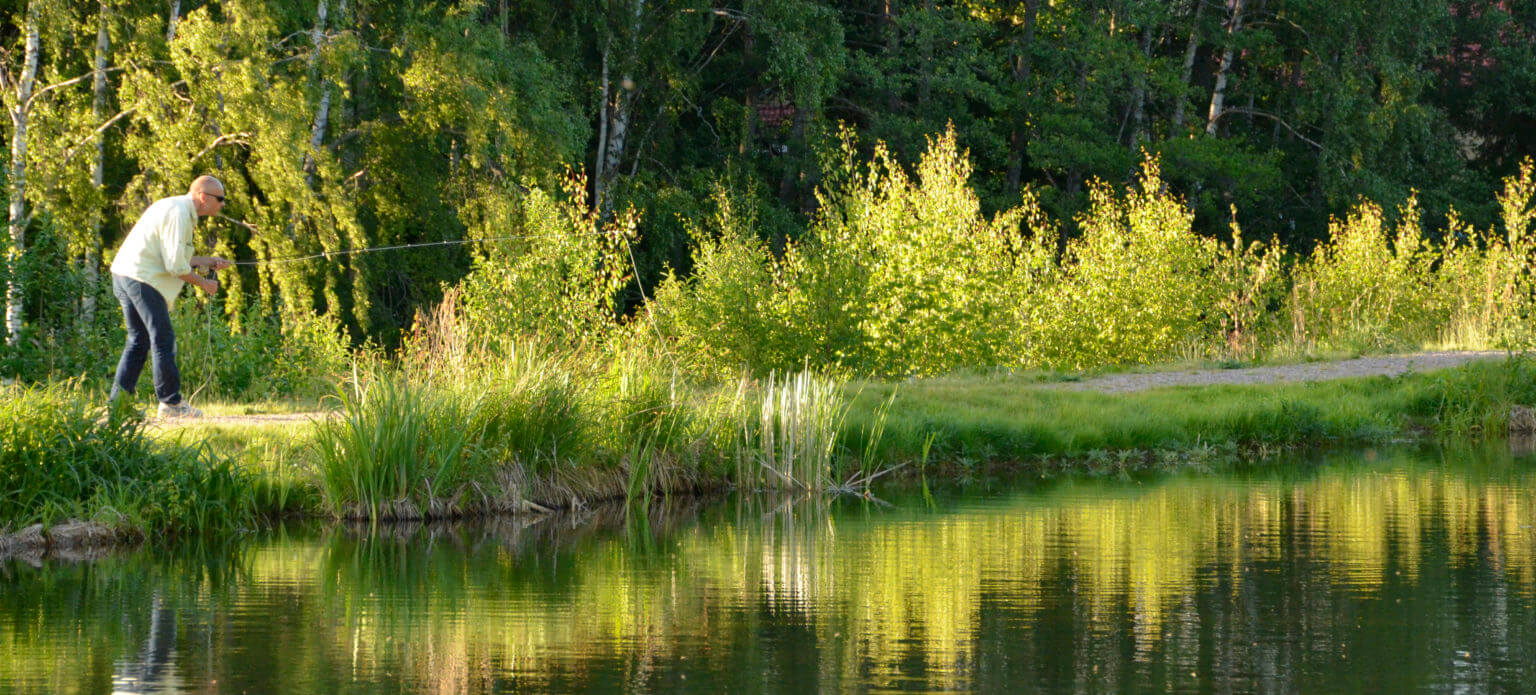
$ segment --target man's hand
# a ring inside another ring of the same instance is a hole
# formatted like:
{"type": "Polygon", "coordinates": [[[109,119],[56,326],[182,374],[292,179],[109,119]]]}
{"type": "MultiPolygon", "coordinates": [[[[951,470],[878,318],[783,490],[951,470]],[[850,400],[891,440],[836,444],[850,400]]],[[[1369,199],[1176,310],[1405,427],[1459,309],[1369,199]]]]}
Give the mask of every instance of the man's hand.
{"type": "Polygon", "coordinates": [[[234,261],[220,257],[193,256],[190,263],[194,268],[211,268],[215,271],[226,269],[235,265],[234,261]]]}
{"type": "Polygon", "coordinates": [[[198,287],[211,296],[217,293],[219,286],[219,281],[212,279],[199,277],[199,281],[197,283],[198,287]]]}

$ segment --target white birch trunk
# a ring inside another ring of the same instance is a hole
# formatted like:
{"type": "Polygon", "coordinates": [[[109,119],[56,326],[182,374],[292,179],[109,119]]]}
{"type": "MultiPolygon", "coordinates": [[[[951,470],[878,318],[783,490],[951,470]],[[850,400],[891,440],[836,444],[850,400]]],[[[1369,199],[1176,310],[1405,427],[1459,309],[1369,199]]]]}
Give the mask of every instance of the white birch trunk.
{"type": "Polygon", "coordinates": [[[1193,72],[1193,68],[1199,45],[1199,21],[1205,0],[1194,0],[1194,9],[1191,22],[1189,39],[1186,48],[1182,70],[1181,83],[1184,87],[1184,92],[1179,95],[1176,101],[1172,118],[1173,130],[1176,133],[1181,130],[1185,122],[1186,106],[1193,72]]]}
{"type": "Polygon", "coordinates": [[[301,169],[306,172],[307,181],[312,187],[314,182],[315,162],[313,152],[317,150],[323,140],[330,104],[330,90],[319,71],[319,56],[325,40],[326,24],[328,16],[328,0],[317,0],[317,19],[310,34],[314,50],[310,63],[313,79],[318,82],[321,94],[311,132],[310,143],[310,150],[304,154],[301,164],[301,169]]]}
{"type": "MultiPolygon", "coordinates": [[[[1219,121],[1224,109],[1225,92],[1228,82],[1230,69],[1234,58],[1235,48],[1229,43],[1228,47],[1224,50],[1217,75],[1209,110],[1206,128],[1206,134],[1215,136],[1219,121]]],[[[1230,37],[1240,31],[1244,8],[1244,0],[1233,0],[1233,12],[1228,31],[1230,37]]]]}
{"type": "Polygon", "coordinates": [[[24,311],[24,291],[16,275],[20,259],[25,250],[25,234],[28,221],[25,203],[28,119],[39,60],[40,46],[39,15],[36,6],[29,4],[26,16],[26,35],[24,67],[16,83],[16,105],[10,113],[13,125],[11,168],[9,178],[9,245],[6,256],[7,273],[6,294],[6,340],[9,345],[16,345],[22,326],[24,311]]]}
{"type": "MultiPolygon", "coordinates": [[[[1136,81],[1132,91],[1131,104],[1131,135],[1130,144],[1133,150],[1139,147],[1146,138],[1145,108],[1146,96],[1146,77],[1145,72],[1137,75],[1136,81]]],[[[1152,56],[1152,35],[1153,31],[1151,27],[1143,27],[1140,46],[1145,60],[1150,64],[1152,56]]]]}
{"type": "MultiPolygon", "coordinates": [[[[606,142],[603,146],[604,154],[599,174],[604,195],[597,203],[599,211],[606,216],[609,206],[607,192],[616,176],[623,157],[631,123],[634,85],[632,77],[627,68],[620,79],[619,90],[612,91],[611,107],[608,111],[606,142]]],[[[638,45],[641,19],[644,7],[644,0],[635,0],[634,22],[632,27],[630,53],[626,66],[633,66],[638,58],[638,45]]]]}
{"type": "Polygon", "coordinates": [[[167,28],[166,39],[168,43],[174,40],[180,15],[180,8],[181,4],[180,0],[170,0],[169,13],[167,28]]]}
{"type": "Polygon", "coordinates": [[[607,141],[609,102],[611,90],[609,76],[609,46],[605,45],[602,57],[600,81],[600,101],[599,130],[596,154],[592,174],[592,203],[594,209],[601,210],[606,191],[603,180],[607,141]]]}
{"type": "MultiPolygon", "coordinates": [[[[80,303],[81,309],[79,328],[82,334],[89,333],[94,325],[101,253],[101,239],[102,211],[98,208],[92,216],[83,268],[85,281],[80,303]]],[[[108,87],[106,72],[110,48],[109,11],[104,1],[101,5],[95,54],[95,74],[93,80],[93,113],[95,121],[102,122],[106,117],[108,87]]],[[[94,189],[101,190],[104,181],[105,137],[105,131],[96,139],[94,160],[92,164],[91,179],[94,189]]]]}

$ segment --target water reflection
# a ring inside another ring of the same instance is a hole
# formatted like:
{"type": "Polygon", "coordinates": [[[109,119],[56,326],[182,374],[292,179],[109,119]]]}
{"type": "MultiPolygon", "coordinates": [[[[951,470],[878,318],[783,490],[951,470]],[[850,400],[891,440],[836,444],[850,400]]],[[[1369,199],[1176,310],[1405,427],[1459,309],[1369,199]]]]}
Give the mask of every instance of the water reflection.
{"type": "Polygon", "coordinates": [[[1174,478],[1147,482],[1065,480],[1044,487],[940,492],[932,510],[917,499],[893,499],[895,506],[788,498],[725,504],[660,503],[637,517],[616,509],[590,511],[583,518],[509,519],[486,525],[285,530],[244,546],[187,557],[136,556],[77,566],[0,566],[0,692],[328,692],[701,691],[917,690],[930,691],[1389,691],[1408,690],[1533,691],[1536,673],[1536,470],[1504,456],[1459,453],[1435,456],[1354,455],[1322,466],[1280,466],[1239,476],[1174,478]]]}
{"type": "Polygon", "coordinates": [[[177,632],[175,612],[165,606],[161,596],[155,594],[151,600],[149,629],[141,650],[131,659],[120,660],[115,664],[112,680],[112,692],[116,695],[145,695],[176,692],[181,689],[174,670],[174,647],[177,632]]]}

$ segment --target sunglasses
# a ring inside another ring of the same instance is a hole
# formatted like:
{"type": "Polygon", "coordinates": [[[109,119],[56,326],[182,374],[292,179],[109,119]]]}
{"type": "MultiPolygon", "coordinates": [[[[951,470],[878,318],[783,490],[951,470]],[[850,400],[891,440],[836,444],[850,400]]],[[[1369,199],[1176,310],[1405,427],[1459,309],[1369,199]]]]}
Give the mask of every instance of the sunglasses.
{"type": "Polygon", "coordinates": [[[204,192],[204,195],[215,199],[222,204],[225,202],[225,196],[221,195],[216,195],[209,193],[204,192]]]}

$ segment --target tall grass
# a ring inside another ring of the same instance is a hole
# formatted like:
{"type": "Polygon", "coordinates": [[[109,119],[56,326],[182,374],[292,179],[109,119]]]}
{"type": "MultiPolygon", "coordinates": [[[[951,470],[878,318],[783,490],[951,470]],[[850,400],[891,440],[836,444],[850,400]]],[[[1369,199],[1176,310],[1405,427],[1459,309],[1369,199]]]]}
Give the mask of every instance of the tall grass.
{"type": "Polygon", "coordinates": [[[341,417],[317,422],[315,439],[318,452],[320,482],[328,508],[338,516],[411,519],[450,516],[462,510],[467,495],[478,494],[473,486],[486,480],[486,458],[480,446],[480,433],[473,428],[476,405],[454,391],[431,389],[412,383],[397,374],[381,373],[355,377],[337,396],[341,406],[341,417]]]}
{"type": "Polygon", "coordinates": [[[33,523],[50,524],[68,519],[100,522],[119,529],[171,533],[225,530],[251,523],[260,511],[254,478],[231,460],[202,445],[177,440],[158,442],[146,436],[142,418],[126,406],[104,415],[77,381],[25,388],[0,386],[0,530],[14,529],[33,523]]]}
{"type": "Polygon", "coordinates": [[[771,373],[762,384],[759,405],[754,414],[750,408],[743,408],[742,449],[737,452],[737,484],[752,488],[766,487],[820,490],[834,487],[834,459],[838,453],[839,436],[848,411],[842,385],[835,380],[807,369],[779,377],[771,373]]]}

